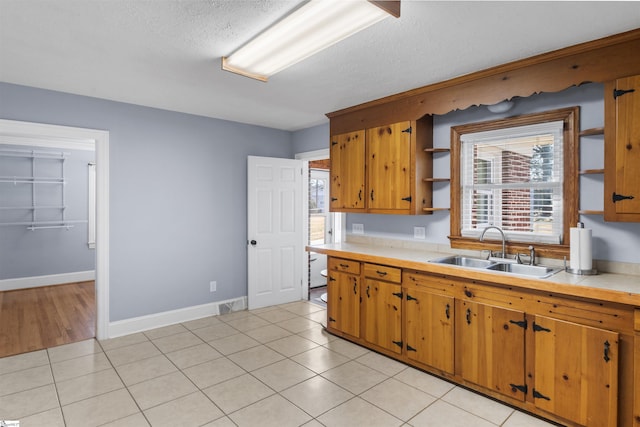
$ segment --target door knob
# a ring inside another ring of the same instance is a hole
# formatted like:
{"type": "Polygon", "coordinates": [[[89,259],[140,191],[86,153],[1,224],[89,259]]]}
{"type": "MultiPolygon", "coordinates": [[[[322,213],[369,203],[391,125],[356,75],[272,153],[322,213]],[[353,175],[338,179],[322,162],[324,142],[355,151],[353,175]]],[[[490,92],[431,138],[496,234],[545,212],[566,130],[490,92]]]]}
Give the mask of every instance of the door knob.
{"type": "Polygon", "coordinates": [[[256,240],[251,240],[250,243],[252,246],[256,246],[257,242],[256,240]]]}

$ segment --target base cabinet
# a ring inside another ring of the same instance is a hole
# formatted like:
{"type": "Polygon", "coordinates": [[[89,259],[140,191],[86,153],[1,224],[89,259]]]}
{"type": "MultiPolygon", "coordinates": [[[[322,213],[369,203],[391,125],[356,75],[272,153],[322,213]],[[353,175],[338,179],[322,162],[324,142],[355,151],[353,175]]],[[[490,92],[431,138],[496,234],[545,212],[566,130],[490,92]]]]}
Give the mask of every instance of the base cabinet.
{"type": "Polygon", "coordinates": [[[453,297],[413,288],[405,290],[405,302],[406,354],[408,359],[430,366],[450,374],[454,374],[454,324],[455,306],[453,297]]]}
{"type": "Polygon", "coordinates": [[[362,321],[362,337],[365,341],[398,354],[402,353],[401,308],[402,297],[400,285],[370,279],[366,279],[363,286],[361,311],[362,321]]]}
{"type": "Polygon", "coordinates": [[[369,343],[394,353],[401,354],[403,345],[402,338],[402,308],[401,269],[380,265],[367,263],[364,266],[364,278],[361,303],[361,330],[362,338],[369,343]]]}
{"type": "Polygon", "coordinates": [[[456,372],[465,380],[519,400],[524,401],[527,389],[525,377],[525,341],[526,321],[524,312],[489,305],[465,300],[458,300],[456,311],[456,372]]]}
{"type": "Polygon", "coordinates": [[[328,289],[328,330],[347,339],[510,404],[568,426],[607,427],[640,427],[640,392],[636,381],[629,381],[627,375],[640,379],[640,310],[627,305],[538,292],[532,290],[369,263],[330,257],[328,289]]]}
{"type": "Polygon", "coordinates": [[[329,258],[328,265],[327,290],[328,295],[327,308],[327,326],[351,336],[356,337],[360,337],[360,263],[349,260],[345,260],[334,258],[329,258]]]}
{"type": "Polygon", "coordinates": [[[541,316],[536,316],[533,328],[535,336],[535,385],[533,391],[536,406],[544,410],[581,425],[604,427],[617,425],[618,333],[541,316]]]}

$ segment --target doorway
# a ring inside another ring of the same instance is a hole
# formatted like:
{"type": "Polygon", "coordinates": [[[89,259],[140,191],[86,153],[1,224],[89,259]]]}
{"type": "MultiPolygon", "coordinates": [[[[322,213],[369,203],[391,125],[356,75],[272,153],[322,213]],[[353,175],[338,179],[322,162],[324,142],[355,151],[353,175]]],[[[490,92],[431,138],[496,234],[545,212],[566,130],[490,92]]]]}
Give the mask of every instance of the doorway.
{"type": "Polygon", "coordinates": [[[95,305],[96,312],[95,334],[98,339],[104,339],[109,338],[109,213],[109,132],[105,131],[18,121],[0,119],[0,143],[47,147],[64,143],[68,149],[85,149],[89,144],[95,151],[95,161],[97,165],[95,169],[95,202],[96,207],[95,228],[95,305]]]}
{"type": "MultiPolygon", "coordinates": [[[[308,226],[306,240],[308,245],[320,245],[340,242],[344,233],[343,226],[343,214],[329,212],[330,163],[328,149],[296,154],[296,159],[307,160],[309,170],[308,183],[306,187],[308,204],[305,220],[308,226]]],[[[326,293],[326,255],[308,252],[305,267],[307,272],[306,299],[312,302],[326,307],[326,302],[320,298],[326,293]]]]}

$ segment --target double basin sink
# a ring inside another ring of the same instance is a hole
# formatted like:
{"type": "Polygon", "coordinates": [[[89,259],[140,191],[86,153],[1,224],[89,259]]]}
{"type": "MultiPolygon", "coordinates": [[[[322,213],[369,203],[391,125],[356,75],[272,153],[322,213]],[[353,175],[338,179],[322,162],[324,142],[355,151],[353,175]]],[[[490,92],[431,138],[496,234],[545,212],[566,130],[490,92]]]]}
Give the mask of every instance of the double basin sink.
{"type": "Polygon", "coordinates": [[[428,261],[434,263],[452,265],[469,268],[480,269],[493,272],[509,273],[513,275],[535,278],[546,278],[556,273],[562,269],[543,266],[537,265],[518,264],[514,262],[504,261],[489,260],[478,258],[456,255],[434,259],[428,261]]]}

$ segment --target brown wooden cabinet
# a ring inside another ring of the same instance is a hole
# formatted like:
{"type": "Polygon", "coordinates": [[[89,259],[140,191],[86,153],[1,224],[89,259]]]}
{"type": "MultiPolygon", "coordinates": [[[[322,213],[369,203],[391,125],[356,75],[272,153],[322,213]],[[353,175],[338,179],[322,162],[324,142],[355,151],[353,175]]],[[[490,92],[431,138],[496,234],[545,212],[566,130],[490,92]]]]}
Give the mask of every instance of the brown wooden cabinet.
{"type": "Polygon", "coordinates": [[[410,121],[406,121],[384,126],[368,129],[366,133],[367,157],[368,209],[371,213],[387,213],[391,211],[410,211],[411,203],[414,196],[411,185],[412,161],[411,151],[413,129],[410,121]]]}
{"type": "Polygon", "coordinates": [[[400,122],[345,134],[336,135],[331,138],[331,210],[335,212],[354,212],[365,211],[371,213],[402,214],[414,214],[431,213],[423,209],[431,207],[431,185],[423,180],[423,176],[430,176],[432,167],[432,157],[423,150],[432,147],[432,135],[433,121],[431,115],[418,120],[400,122]]]}
{"type": "Polygon", "coordinates": [[[640,427],[640,389],[636,386],[640,373],[640,310],[626,304],[539,291],[498,282],[494,283],[375,263],[376,258],[366,255],[361,261],[329,256],[328,331],[376,351],[513,405],[566,425],[596,427],[640,427]]]}
{"type": "Polygon", "coordinates": [[[333,136],[330,143],[330,157],[331,161],[330,172],[330,207],[331,211],[353,212],[364,211],[366,206],[365,201],[365,131],[357,131],[333,136]]]}
{"type": "Polygon", "coordinates": [[[403,348],[402,335],[402,318],[401,313],[403,293],[400,283],[401,279],[401,269],[367,263],[364,267],[364,279],[362,292],[361,319],[362,323],[361,330],[362,338],[369,343],[395,353],[401,354],[403,348]]]}
{"type": "Polygon", "coordinates": [[[405,303],[406,353],[408,358],[415,361],[452,374],[454,373],[454,322],[455,308],[454,297],[438,294],[415,287],[405,289],[405,303]]]}
{"type": "Polygon", "coordinates": [[[456,350],[455,355],[456,373],[465,380],[519,400],[525,401],[526,392],[525,369],[525,340],[526,322],[524,312],[489,305],[466,300],[458,300],[456,310],[456,350]]]}
{"type": "Polygon", "coordinates": [[[535,336],[535,375],[533,397],[537,407],[581,425],[601,427],[617,425],[618,333],[541,316],[535,316],[535,322],[532,329],[535,336]]]}
{"type": "Polygon", "coordinates": [[[640,166],[640,119],[640,75],[617,79],[605,86],[605,221],[617,221],[640,222],[640,166]]]}
{"type": "Polygon", "coordinates": [[[328,265],[327,292],[328,295],[327,308],[327,326],[334,329],[356,338],[360,336],[360,263],[355,261],[336,258],[328,258],[328,265]]]}

